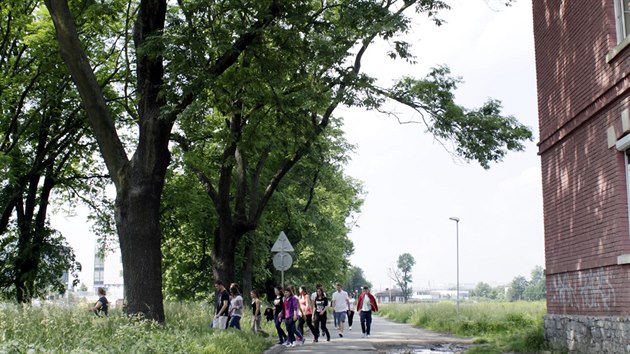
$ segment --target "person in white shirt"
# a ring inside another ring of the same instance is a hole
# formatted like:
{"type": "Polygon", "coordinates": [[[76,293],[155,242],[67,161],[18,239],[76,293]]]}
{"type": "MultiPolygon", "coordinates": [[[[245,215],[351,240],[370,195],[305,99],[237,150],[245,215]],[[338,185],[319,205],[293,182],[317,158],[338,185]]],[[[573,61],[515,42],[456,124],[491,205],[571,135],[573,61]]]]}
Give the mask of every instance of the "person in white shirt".
{"type": "Polygon", "coordinates": [[[336,290],[332,296],[332,300],[333,314],[337,321],[339,333],[339,337],[343,337],[344,325],[346,318],[347,312],[349,309],[349,298],[347,292],[343,290],[341,284],[337,282],[336,286],[336,290]]]}
{"type": "Polygon", "coordinates": [[[360,311],[360,320],[362,329],[363,337],[370,337],[371,333],[372,312],[378,311],[378,306],[375,298],[370,292],[369,287],[365,286],[364,285],[362,293],[359,298],[357,304],[357,311],[360,311]]]}
{"type": "Polygon", "coordinates": [[[355,303],[356,301],[354,297],[352,292],[348,294],[349,296],[349,309],[347,315],[348,313],[348,330],[352,330],[353,319],[355,312],[355,303]]]}

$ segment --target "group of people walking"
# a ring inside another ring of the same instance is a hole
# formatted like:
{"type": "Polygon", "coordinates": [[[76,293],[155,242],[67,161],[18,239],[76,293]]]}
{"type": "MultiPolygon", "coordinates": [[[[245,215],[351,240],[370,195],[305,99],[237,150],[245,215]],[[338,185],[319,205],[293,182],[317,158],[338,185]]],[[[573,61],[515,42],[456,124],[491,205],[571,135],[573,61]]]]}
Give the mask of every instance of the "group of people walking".
{"type": "MultiPolygon", "coordinates": [[[[273,309],[268,309],[272,314],[280,345],[292,346],[305,343],[304,326],[306,324],[313,336],[313,342],[319,342],[320,337],[330,341],[331,337],[330,332],[327,327],[327,319],[328,309],[332,308],[335,327],[338,331],[338,336],[343,338],[346,319],[349,325],[348,329],[352,330],[352,322],[355,310],[359,313],[363,337],[370,337],[372,313],[379,310],[376,300],[367,286],[363,287],[362,292],[355,304],[355,299],[342,289],[341,284],[337,283],[330,302],[321,284],[316,284],[316,291],[310,294],[305,286],[299,286],[297,293],[292,286],[274,288],[275,298],[273,302],[273,309]]],[[[214,285],[217,292],[216,312],[211,327],[221,329],[230,328],[241,329],[240,322],[243,313],[244,301],[236,284],[232,283],[228,290],[221,281],[217,280],[214,285]]],[[[252,317],[251,330],[255,333],[261,331],[261,302],[258,291],[252,290],[250,294],[252,317]]]]}
{"type": "MultiPolygon", "coordinates": [[[[234,283],[230,284],[229,292],[225,287],[221,280],[215,281],[215,288],[217,291],[217,299],[215,315],[211,327],[221,329],[230,328],[241,329],[240,322],[243,315],[244,301],[240,293],[238,286],[234,283]]],[[[261,331],[261,303],[258,291],[253,289],[250,293],[252,317],[251,330],[255,333],[261,331]]]]}
{"type": "MultiPolygon", "coordinates": [[[[305,323],[313,335],[313,342],[319,342],[320,337],[330,341],[331,336],[327,326],[327,309],[332,307],[335,326],[338,330],[339,337],[344,337],[344,325],[348,316],[350,331],[355,307],[353,299],[347,292],[343,290],[341,284],[337,283],[335,291],[330,302],[321,284],[316,284],[316,291],[310,295],[305,286],[301,286],[296,294],[291,285],[285,288],[275,287],[274,312],[274,321],[280,343],[289,346],[293,346],[297,343],[305,344],[304,325],[305,323]],[[285,328],[281,327],[284,322],[285,328]]],[[[360,312],[360,317],[363,336],[369,338],[372,319],[371,315],[373,311],[378,311],[377,301],[365,286],[355,308],[360,312]]]]}

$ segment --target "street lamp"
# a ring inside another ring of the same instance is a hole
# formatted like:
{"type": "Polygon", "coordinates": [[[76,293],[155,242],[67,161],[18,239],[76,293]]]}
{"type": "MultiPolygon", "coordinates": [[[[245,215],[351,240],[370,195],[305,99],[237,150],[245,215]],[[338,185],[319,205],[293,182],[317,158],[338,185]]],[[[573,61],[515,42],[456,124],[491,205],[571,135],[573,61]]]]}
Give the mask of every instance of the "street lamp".
{"type": "Polygon", "coordinates": [[[459,244],[458,238],[459,240],[458,231],[458,224],[460,220],[458,217],[449,217],[449,219],[455,221],[456,223],[456,259],[457,277],[457,283],[456,304],[456,313],[457,319],[459,322],[459,249],[458,242],[459,244]]]}

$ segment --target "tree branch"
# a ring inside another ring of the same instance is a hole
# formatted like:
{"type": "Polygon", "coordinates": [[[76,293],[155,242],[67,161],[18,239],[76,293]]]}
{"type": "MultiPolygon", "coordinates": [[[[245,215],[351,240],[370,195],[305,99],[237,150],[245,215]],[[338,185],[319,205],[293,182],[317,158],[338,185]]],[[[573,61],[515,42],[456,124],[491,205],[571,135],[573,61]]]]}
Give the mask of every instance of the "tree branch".
{"type": "Polygon", "coordinates": [[[125,167],[129,162],[123,145],[118,135],[109,110],[104,99],[104,95],[90,66],[89,61],[80,41],[72,15],[69,10],[67,0],[44,0],[55,26],[61,54],[78,89],[105,162],[115,184],[119,187],[123,182],[123,176],[125,167]]]}

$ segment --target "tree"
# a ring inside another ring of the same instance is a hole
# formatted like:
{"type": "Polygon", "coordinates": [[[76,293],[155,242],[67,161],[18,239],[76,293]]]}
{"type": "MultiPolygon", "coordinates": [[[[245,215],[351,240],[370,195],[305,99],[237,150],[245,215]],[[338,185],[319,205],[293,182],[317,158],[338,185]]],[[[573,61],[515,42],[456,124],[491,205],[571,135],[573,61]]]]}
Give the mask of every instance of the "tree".
{"type": "Polygon", "coordinates": [[[360,292],[359,288],[360,289],[365,286],[372,287],[371,283],[365,279],[363,271],[360,267],[352,266],[349,270],[349,279],[345,282],[344,289],[352,292],[356,291],[360,292]]]}
{"type": "Polygon", "coordinates": [[[479,282],[474,289],[470,291],[469,295],[472,297],[491,299],[496,299],[497,297],[496,291],[488,284],[483,282],[479,282]]]}
{"type": "MultiPolygon", "coordinates": [[[[235,275],[246,294],[252,286],[261,290],[280,283],[279,273],[271,263],[272,255],[270,249],[280,230],[284,230],[295,249],[292,266],[285,274],[285,282],[297,284],[329,283],[346,277],[347,260],[352,250],[352,245],[347,236],[349,228],[347,221],[358,209],[361,204],[361,189],[358,183],[344,175],[339,161],[344,161],[348,151],[338,129],[331,129],[326,136],[330,141],[320,144],[315,153],[302,160],[289,172],[269,205],[256,230],[245,235],[235,254],[235,275]],[[248,272],[253,275],[249,284],[245,276],[248,272]],[[334,133],[336,138],[332,139],[329,133],[334,133]]],[[[201,190],[202,186],[195,182],[194,175],[186,172],[186,166],[182,160],[185,156],[175,153],[174,170],[178,172],[169,177],[165,191],[163,217],[164,242],[165,294],[179,299],[204,296],[213,281],[206,274],[210,263],[214,224],[217,218],[216,214],[208,213],[209,197],[201,190]]]]}
{"type": "Polygon", "coordinates": [[[523,292],[523,299],[531,301],[541,300],[546,298],[546,280],[544,270],[541,266],[536,266],[531,273],[531,279],[523,292]]]}
{"type": "Polygon", "coordinates": [[[406,303],[411,296],[413,291],[411,286],[412,280],[411,270],[415,264],[415,260],[411,254],[407,253],[404,253],[399,256],[397,263],[397,269],[390,268],[389,271],[390,278],[399,286],[403,294],[404,300],[406,303]]]}
{"type": "MultiPolygon", "coordinates": [[[[124,270],[123,274],[128,313],[141,315],[159,322],[164,322],[161,268],[161,233],[159,225],[159,212],[166,171],[170,162],[169,141],[171,131],[176,120],[196,99],[203,87],[181,80],[179,86],[167,93],[167,69],[164,62],[164,43],[160,40],[164,36],[166,15],[169,4],[166,0],[140,0],[135,9],[135,2],[130,2],[119,12],[111,15],[125,19],[127,24],[136,21],[133,30],[133,53],[128,50],[129,26],[121,29],[119,36],[125,39],[123,53],[128,57],[136,56],[126,65],[136,68],[135,98],[130,101],[137,103],[137,109],[130,110],[137,123],[138,131],[136,148],[131,158],[127,156],[127,151],[116,128],[115,114],[107,104],[103,89],[95,74],[76,27],[74,18],[67,0],[46,0],[45,2],[55,26],[60,51],[82,99],[85,110],[101,153],[116,189],[115,216],[124,270]]],[[[228,40],[218,44],[212,44],[212,49],[204,61],[205,85],[209,85],[235,62],[243,50],[256,38],[260,32],[279,15],[279,8],[275,1],[253,3],[249,19],[238,18],[239,27],[225,29],[223,38],[228,40]]],[[[233,17],[228,14],[234,9],[226,8],[218,16],[233,17]]],[[[168,73],[178,79],[179,73],[168,73]]],[[[201,43],[191,43],[191,49],[201,43]]]]}
{"type": "MultiPolygon", "coordinates": [[[[454,140],[458,154],[488,167],[488,162],[500,160],[508,150],[523,150],[522,140],[531,139],[531,131],[511,117],[501,116],[499,102],[490,101],[479,109],[467,110],[455,104],[452,92],[459,80],[450,78],[447,68],[434,69],[425,79],[404,78],[390,89],[376,86],[376,80],[360,73],[362,56],[377,37],[389,40],[409,30],[410,21],[405,12],[425,13],[439,22],[435,13],[448,7],[441,1],[392,1],[377,3],[372,1],[284,2],[273,0],[251,2],[229,1],[189,1],[143,0],[128,3],[115,16],[133,23],[133,50],[129,50],[130,26],[122,27],[118,36],[124,41],[121,51],[131,61],[125,65],[136,69],[132,93],[127,116],[121,117],[137,123],[136,146],[130,159],[116,127],[117,116],[108,105],[82,44],[67,0],[45,0],[55,25],[60,51],[79,92],[94,135],[116,190],[115,216],[124,267],[124,278],[128,312],[142,315],[163,322],[159,210],[166,173],[170,161],[169,138],[177,122],[187,136],[185,117],[195,118],[205,126],[205,118],[210,115],[225,123],[221,129],[205,137],[206,141],[221,140],[225,142],[215,176],[199,175],[218,215],[212,248],[212,265],[215,278],[233,279],[236,250],[244,235],[255,230],[263,212],[284,176],[310,151],[340,105],[362,106],[368,109],[380,109],[387,99],[399,102],[421,113],[429,131],[439,139],[454,140]],[[257,150],[254,158],[242,154],[246,128],[255,134],[258,124],[246,125],[247,120],[258,122],[267,116],[273,119],[270,124],[294,136],[270,162],[274,164],[264,189],[260,190],[255,169],[259,162],[267,161],[265,149],[257,150]],[[249,90],[249,77],[258,78],[249,90]]],[[[394,40],[390,57],[413,60],[407,43],[394,40]]]]}
{"type": "MultiPolygon", "coordinates": [[[[419,2],[415,1],[376,3],[369,1],[340,1],[329,3],[300,3],[286,12],[283,25],[275,27],[243,51],[243,55],[227,74],[215,80],[216,88],[196,113],[185,117],[181,125],[183,134],[175,138],[188,156],[189,166],[199,178],[215,209],[217,223],[212,250],[212,263],[215,278],[234,279],[236,249],[245,235],[256,230],[267,205],[285,176],[302,159],[309,154],[323,132],[327,129],[338,105],[359,106],[371,109],[381,109],[386,101],[394,101],[414,109],[425,117],[428,130],[438,138],[455,140],[458,146],[455,152],[467,159],[475,159],[487,168],[490,161],[500,160],[507,150],[523,148],[519,140],[531,138],[531,132],[511,118],[501,116],[499,102],[491,100],[478,110],[467,110],[454,103],[452,93],[460,79],[450,77],[447,67],[433,69],[425,79],[405,77],[392,87],[384,88],[375,85],[376,79],[361,73],[361,63],[368,48],[378,38],[387,39],[408,30],[409,20],[404,13],[416,7],[417,12],[431,13],[447,7],[440,1],[419,2]],[[209,160],[217,163],[205,164],[209,160]]],[[[206,18],[207,9],[194,7],[186,13],[185,26],[175,32],[181,36],[195,37],[204,24],[196,19],[206,18]]],[[[412,61],[408,44],[398,41],[389,56],[412,61]]],[[[172,62],[185,62],[174,55],[172,62]]]]}
{"type": "MultiPolygon", "coordinates": [[[[80,268],[71,249],[61,234],[50,228],[47,219],[50,201],[92,200],[103,187],[97,163],[93,161],[94,143],[86,136],[88,132],[86,120],[61,59],[56,53],[54,37],[49,17],[43,16],[37,1],[3,3],[0,30],[3,40],[0,44],[0,126],[4,134],[0,138],[0,255],[0,289],[5,297],[12,297],[19,303],[29,303],[33,297],[39,296],[51,289],[64,293],[66,286],[62,279],[62,273],[68,270],[75,279],[80,268]]],[[[84,33],[97,41],[108,36],[105,27],[99,25],[100,17],[92,17],[84,33]]],[[[90,51],[100,62],[99,76],[113,67],[102,47],[94,45],[90,51]]],[[[105,83],[115,80],[116,75],[106,75],[105,83]]]]}
{"type": "Polygon", "coordinates": [[[510,287],[506,296],[509,301],[518,301],[524,299],[524,292],[529,284],[525,277],[521,276],[516,276],[513,280],[510,285],[510,287]]]}

